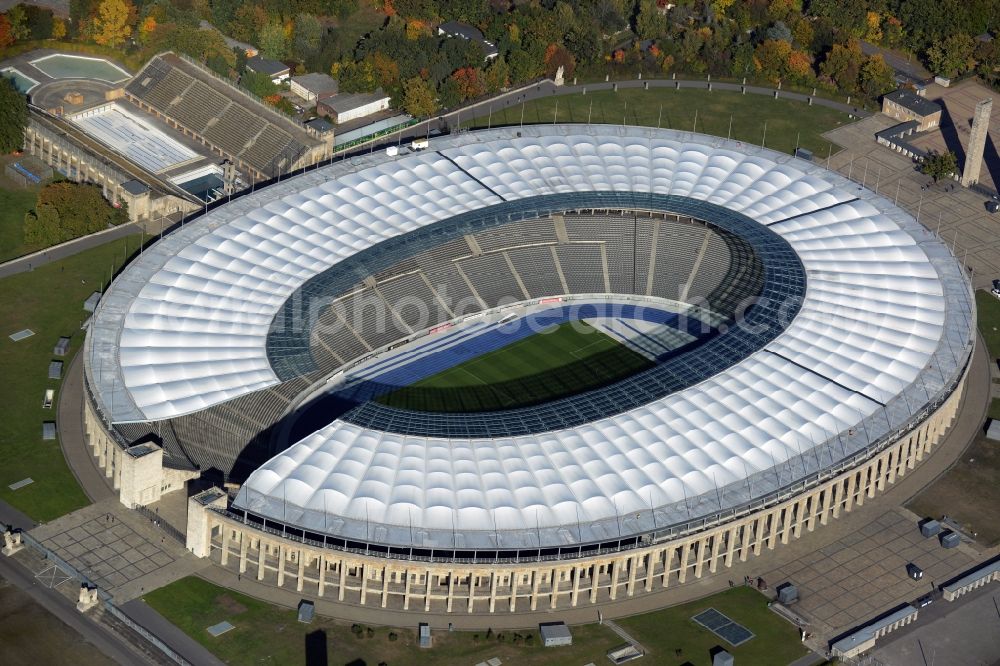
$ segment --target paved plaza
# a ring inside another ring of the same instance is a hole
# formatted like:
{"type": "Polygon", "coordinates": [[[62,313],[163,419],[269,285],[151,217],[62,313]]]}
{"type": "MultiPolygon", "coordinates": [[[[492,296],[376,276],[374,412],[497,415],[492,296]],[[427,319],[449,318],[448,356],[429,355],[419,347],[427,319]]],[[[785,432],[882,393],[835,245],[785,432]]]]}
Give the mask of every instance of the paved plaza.
{"type": "Polygon", "coordinates": [[[880,114],[828,132],[823,136],[845,148],[829,159],[829,166],[855,181],[897,202],[932,231],[938,232],[949,245],[953,245],[956,256],[970,269],[973,285],[977,288],[988,287],[992,279],[1000,277],[1000,214],[990,214],[985,207],[986,196],[965,189],[952,180],[931,185],[931,178],[920,173],[916,164],[906,157],[874,142],[874,134],[899,122],[880,114]]]}
{"type": "Polygon", "coordinates": [[[154,589],[203,567],[204,563],[188,553],[181,544],[140,514],[126,509],[113,497],[33,529],[31,534],[97,585],[109,591],[119,602],[139,596],[146,590],[154,589]]]}
{"type": "Polygon", "coordinates": [[[944,88],[935,84],[928,86],[927,97],[941,105],[943,110],[940,131],[929,132],[913,141],[915,145],[923,149],[941,152],[952,151],[957,155],[959,167],[963,166],[971,132],[971,125],[975,107],[981,100],[992,97],[994,102],[984,154],[984,163],[980,171],[979,182],[995,190],[1000,183],[1000,125],[1000,97],[975,80],[969,79],[949,88],[944,88]]]}
{"type": "Polygon", "coordinates": [[[953,549],[943,549],[936,538],[922,538],[917,525],[917,517],[905,509],[897,508],[886,512],[858,530],[806,555],[761,574],[771,587],[790,581],[798,586],[801,600],[793,609],[811,622],[810,631],[833,636],[853,627],[862,619],[876,616],[897,605],[911,602],[979,561],[983,557],[966,545],[953,549]],[[916,582],[907,576],[905,565],[912,562],[925,571],[923,579],[916,582]]]}

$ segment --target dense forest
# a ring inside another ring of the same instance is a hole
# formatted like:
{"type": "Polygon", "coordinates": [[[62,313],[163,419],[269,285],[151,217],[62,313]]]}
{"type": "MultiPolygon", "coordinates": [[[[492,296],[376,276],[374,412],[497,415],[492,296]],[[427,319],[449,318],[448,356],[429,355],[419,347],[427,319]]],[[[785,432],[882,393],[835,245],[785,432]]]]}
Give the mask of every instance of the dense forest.
{"type": "MultiPolygon", "coordinates": [[[[875,98],[895,86],[893,69],[878,55],[864,55],[862,41],[899,51],[920,61],[933,73],[951,77],[974,74],[995,87],[1000,75],[1000,45],[986,33],[1000,16],[1000,0],[659,0],[263,0],[252,3],[235,0],[70,0],[70,20],[55,19],[49,10],[19,5],[0,16],[0,48],[25,40],[68,39],[118,48],[144,55],[173,48],[199,59],[223,76],[240,77],[246,59],[224,42],[222,34],[255,45],[264,55],[291,63],[300,71],[328,72],[339,79],[342,92],[384,89],[412,114],[424,115],[515,84],[552,74],[561,64],[568,77],[615,77],[679,75],[746,78],[875,98]],[[452,19],[476,26],[499,51],[499,56],[487,62],[478,42],[438,37],[436,25],[452,19]]],[[[250,78],[243,83],[266,98],[270,82],[250,78]]]]}

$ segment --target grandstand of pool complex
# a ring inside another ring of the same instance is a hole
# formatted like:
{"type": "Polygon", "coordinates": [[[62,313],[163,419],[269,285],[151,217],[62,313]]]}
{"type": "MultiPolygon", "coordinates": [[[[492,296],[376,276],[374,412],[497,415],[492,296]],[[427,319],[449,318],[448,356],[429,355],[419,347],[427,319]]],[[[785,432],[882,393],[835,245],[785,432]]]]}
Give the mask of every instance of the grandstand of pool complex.
{"type": "Polygon", "coordinates": [[[114,281],[92,321],[84,350],[88,410],[120,447],[157,433],[168,468],[220,470],[240,491],[221,513],[245,524],[333,547],[362,547],[365,553],[504,553],[552,551],[578,557],[594,544],[645,545],[720,520],[867,461],[932,415],[961,386],[973,347],[974,300],[965,272],[940,239],[891,202],[814,163],[716,137],[631,127],[553,125],[471,132],[434,139],[424,152],[361,156],[300,175],[218,207],[152,246],[114,281]],[[428,413],[388,406],[374,399],[555,324],[585,320],[648,359],[651,366],[613,383],[536,405],[479,413],[428,413]],[[295,418],[334,393],[347,398],[334,419],[289,437],[295,418]]]}

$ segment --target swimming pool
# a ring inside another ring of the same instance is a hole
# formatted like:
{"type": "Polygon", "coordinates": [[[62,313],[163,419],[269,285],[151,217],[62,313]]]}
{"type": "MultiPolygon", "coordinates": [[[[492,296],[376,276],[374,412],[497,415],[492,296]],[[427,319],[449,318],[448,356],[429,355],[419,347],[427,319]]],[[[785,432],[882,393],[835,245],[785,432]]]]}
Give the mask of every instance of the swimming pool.
{"type": "Polygon", "coordinates": [[[6,68],[0,71],[0,75],[10,79],[13,83],[16,90],[21,93],[25,94],[37,85],[37,81],[25,75],[13,68],[6,68]]]}
{"type": "Polygon", "coordinates": [[[106,59],[63,54],[53,54],[31,61],[31,64],[50,77],[57,79],[71,78],[94,79],[115,83],[128,79],[130,74],[106,59]]]}

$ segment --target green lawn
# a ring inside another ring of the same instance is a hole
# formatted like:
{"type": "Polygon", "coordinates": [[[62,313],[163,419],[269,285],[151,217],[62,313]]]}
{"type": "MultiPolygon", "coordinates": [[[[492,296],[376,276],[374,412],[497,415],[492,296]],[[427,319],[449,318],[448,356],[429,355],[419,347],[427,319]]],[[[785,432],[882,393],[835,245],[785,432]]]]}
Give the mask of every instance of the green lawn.
{"type": "Polygon", "coordinates": [[[976,293],[977,315],[978,326],[988,347],[991,359],[1000,358],[1000,300],[987,291],[979,289],[976,293]]]}
{"type": "Polygon", "coordinates": [[[0,262],[6,261],[42,248],[25,244],[23,236],[23,222],[25,214],[34,207],[37,193],[34,189],[12,189],[0,188],[0,262]]]}
{"type": "Polygon", "coordinates": [[[372,666],[384,661],[391,666],[423,665],[468,666],[497,656],[505,663],[545,666],[580,666],[588,662],[601,663],[607,651],[622,644],[621,639],[604,626],[594,625],[573,628],[574,646],[556,649],[541,647],[536,631],[524,630],[515,644],[514,632],[504,632],[502,642],[496,632],[488,640],[485,633],[434,631],[434,646],[428,650],[417,649],[415,626],[422,619],[418,613],[413,615],[413,629],[394,629],[373,626],[371,638],[365,630],[360,637],[354,635],[349,626],[318,616],[311,625],[298,624],[295,612],[214,585],[200,578],[188,577],[146,594],[143,600],[225,662],[232,664],[283,664],[328,663],[332,666],[363,663],[372,666]],[[211,637],[206,628],[224,620],[231,622],[236,628],[216,638],[211,637]],[[532,633],[531,645],[525,644],[524,637],[532,633]],[[390,632],[398,637],[390,641],[390,632]]]}
{"type": "MultiPolygon", "coordinates": [[[[847,114],[820,106],[809,107],[806,103],[751,94],[743,95],[736,92],[664,88],[590,92],[586,94],[554,95],[524,104],[523,123],[552,123],[554,119],[558,122],[586,123],[589,117],[593,123],[641,125],[700,132],[735,139],[757,145],[763,141],[768,148],[791,153],[797,145],[812,150],[817,160],[825,160],[830,151],[839,149],[822,137],[822,133],[850,122],[847,114]]],[[[522,106],[493,111],[491,121],[488,113],[462,121],[464,127],[485,127],[490,122],[494,125],[518,125],[521,121],[522,106]]]]}
{"type": "Polygon", "coordinates": [[[88,315],[82,308],[84,300],[108,281],[113,266],[117,269],[138,245],[139,236],[129,236],[60,261],[0,280],[0,365],[0,447],[4,462],[0,469],[0,497],[38,521],[50,520],[87,504],[86,498],[66,464],[57,441],[42,441],[41,422],[55,419],[57,409],[41,409],[44,391],[55,388],[57,401],[60,382],[47,379],[47,369],[59,336],[71,336],[70,354],[64,358],[65,369],[83,342],[84,334],[79,328],[88,315]],[[17,342],[10,341],[8,335],[25,328],[31,328],[36,335],[17,342]],[[30,476],[35,482],[14,492],[8,485],[30,476]]]}
{"type": "Polygon", "coordinates": [[[555,326],[468,361],[382,396],[379,401],[388,405],[417,410],[457,412],[494,410],[539,403],[607,384],[648,367],[652,362],[582,321],[574,321],[555,326]]]}
{"type": "Polygon", "coordinates": [[[712,664],[709,651],[716,646],[721,646],[734,655],[736,664],[769,666],[787,665],[808,651],[801,645],[797,629],[767,608],[767,599],[754,589],[740,586],[698,601],[620,620],[617,622],[646,648],[648,653],[644,661],[662,665],[691,663],[696,666],[712,664]],[[711,632],[692,621],[691,617],[708,608],[714,608],[751,631],[756,637],[734,648],[711,632]]]}

